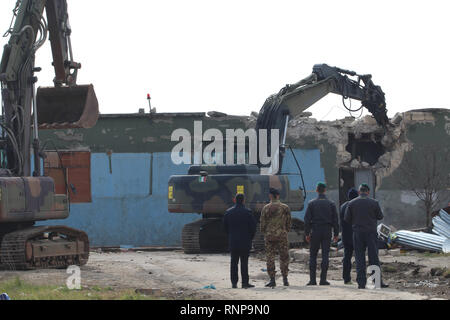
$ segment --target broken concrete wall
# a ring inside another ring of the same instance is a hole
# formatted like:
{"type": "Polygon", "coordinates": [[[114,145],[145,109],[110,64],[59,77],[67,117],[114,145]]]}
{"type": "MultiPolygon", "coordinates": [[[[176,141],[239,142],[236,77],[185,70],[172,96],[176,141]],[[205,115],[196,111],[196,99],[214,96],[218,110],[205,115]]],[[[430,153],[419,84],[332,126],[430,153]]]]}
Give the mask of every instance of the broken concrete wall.
{"type": "MultiPolygon", "coordinates": [[[[307,117],[298,117],[290,122],[288,133],[288,142],[296,148],[309,149],[318,148],[321,152],[321,165],[324,169],[326,181],[329,188],[329,197],[338,203],[343,201],[338,189],[343,186],[343,181],[339,179],[339,168],[346,168],[354,170],[369,169],[373,171],[375,178],[375,196],[380,202],[384,210],[385,216],[384,222],[402,228],[416,228],[423,227],[426,220],[423,203],[409,190],[402,190],[398,182],[402,177],[398,169],[402,164],[405,157],[415,157],[414,148],[419,146],[432,144],[442,148],[450,147],[449,125],[450,121],[450,109],[425,109],[412,111],[398,114],[391,120],[392,124],[386,131],[376,124],[375,120],[370,116],[357,120],[350,118],[333,121],[320,121],[307,117]],[[380,153],[375,163],[369,163],[352,153],[349,140],[360,141],[368,146],[373,147],[372,154],[380,153]]],[[[450,201],[450,185],[446,190],[442,190],[442,207],[450,201]]],[[[450,165],[441,169],[450,175],[450,165]]]]}

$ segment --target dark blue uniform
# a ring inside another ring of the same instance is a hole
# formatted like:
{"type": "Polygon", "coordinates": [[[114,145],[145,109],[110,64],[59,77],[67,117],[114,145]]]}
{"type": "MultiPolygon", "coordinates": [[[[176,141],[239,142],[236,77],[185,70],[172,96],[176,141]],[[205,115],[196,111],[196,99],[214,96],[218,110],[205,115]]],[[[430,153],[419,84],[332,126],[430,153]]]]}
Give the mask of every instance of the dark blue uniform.
{"type": "Polygon", "coordinates": [[[249,280],[248,271],[248,259],[253,237],[254,237],[256,230],[256,222],[252,214],[251,210],[247,209],[244,205],[237,204],[226,211],[224,218],[224,227],[229,239],[229,246],[231,254],[231,268],[230,266],[231,281],[234,286],[238,281],[238,267],[239,259],[241,262],[241,270],[242,284],[248,284],[249,280]]]}
{"type": "Polygon", "coordinates": [[[375,265],[379,266],[377,239],[377,221],[383,219],[383,215],[380,207],[378,201],[370,198],[366,195],[363,194],[349,202],[345,211],[344,221],[352,225],[353,233],[353,244],[355,252],[358,287],[365,287],[367,279],[366,276],[366,265],[365,256],[366,248],[368,251],[369,265],[375,265]]]}
{"type": "Polygon", "coordinates": [[[340,212],[340,217],[342,236],[342,240],[344,247],[343,268],[343,276],[344,282],[351,282],[351,270],[352,266],[351,261],[353,254],[354,249],[353,244],[353,234],[352,225],[348,223],[344,220],[345,212],[348,205],[349,201],[348,201],[341,205],[340,212]]]}
{"type": "Polygon", "coordinates": [[[309,202],[304,219],[305,221],[305,235],[311,235],[310,252],[310,282],[315,284],[316,280],[317,256],[320,246],[322,250],[321,275],[321,282],[325,282],[329,263],[329,253],[332,235],[332,228],[334,232],[334,236],[338,236],[339,230],[337,211],[335,204],[327,198],[324,194],[320,194],[317,198],[309,202]]]}
{"type": "Polygon", "coordinates": [[[343,263],[343,278],[345,283],[351,282],[351,277],[350,275],[352,266],[351,261],[354,249],[353,244],[353,236],[352,225],[348,223],[344,220],[346,208],[347,208],[349,201],[353,200],[359,196],[358,192],[353,187],[348,190],[347,196],[349,200],[343,204],[340,209],[340,219],[342,236],[342,240],[344,247],[344,256],[342,261],[343,263]]]}

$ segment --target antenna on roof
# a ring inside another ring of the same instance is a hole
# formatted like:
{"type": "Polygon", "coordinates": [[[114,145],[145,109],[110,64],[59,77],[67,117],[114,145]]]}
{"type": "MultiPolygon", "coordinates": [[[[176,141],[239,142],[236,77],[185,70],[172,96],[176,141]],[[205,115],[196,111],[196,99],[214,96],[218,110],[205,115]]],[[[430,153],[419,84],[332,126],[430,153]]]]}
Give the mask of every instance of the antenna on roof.
{"type": "Polygon", "coordinates": [[[151,97],[150,93],[147,94],[147,98],[149,105],[149,112],[151,113],[152,112],[151,101],[151,97]]]}

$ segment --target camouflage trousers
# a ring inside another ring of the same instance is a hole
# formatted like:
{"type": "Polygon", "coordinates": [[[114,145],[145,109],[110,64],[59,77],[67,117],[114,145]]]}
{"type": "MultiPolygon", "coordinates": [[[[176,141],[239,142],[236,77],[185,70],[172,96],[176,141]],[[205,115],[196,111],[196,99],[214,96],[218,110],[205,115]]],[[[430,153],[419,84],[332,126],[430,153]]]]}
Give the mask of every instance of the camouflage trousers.
{"type": "Polygon", "coordinates": [[[279,254],[280,262],[280,269],[283,276],[286,277],[288,276],[289,256],[289,245],[287,237],[279,237],[281,238],[270,240],[265,239],[266,260],[267,266],[267,270],[269,277],[274,278],[276,273],[275,262],[275,258],[277,254],[279,254]]]}

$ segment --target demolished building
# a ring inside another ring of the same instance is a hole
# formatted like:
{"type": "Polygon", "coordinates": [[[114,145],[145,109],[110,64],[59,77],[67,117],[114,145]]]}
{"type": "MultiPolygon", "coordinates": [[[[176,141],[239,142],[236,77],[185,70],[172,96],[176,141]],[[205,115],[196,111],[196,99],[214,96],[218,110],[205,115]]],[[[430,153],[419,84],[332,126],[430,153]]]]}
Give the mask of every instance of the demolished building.
{"type": "MultiPolygon", "coordinates": [[[[176,214],[167,212],[167,181],[171,175],[187,173],[189,165],[174,165],[171,160],[171,150],[177,142],[171,141],[171,134],[175,129],[184,128],[192,132],[195,121],[202,121],[204,129],[216,128],[224,132],[228,129],[251,128],[255,126],[257,114],[253,113],[249,116],[232,116],[217,112],[207,113],[146,113],[102,115],[94,128],[88,129],[54,130],[40,132],[43,141],[53,141],[47,144],[47,158],[44,162],[44,172],[55,179],[57,189],[64,191],[68,189],[71,196],[71,215],[63,224],[84,230],[89,234],[92,246],[143,245],[179,245],[182,226],[199,218],[196,214],[176,214]],[[64,171],[68,179],[66,184],[64,171]]],[[[411,190],[398,184],[404,177],[400,171],[405,159],[418,156],[415,152],[422,145],[434,145],[441,150],[450,148],[450,109],[424,109],[400,113],[390,120],[392,125],[386,133],[370,115],[360,119],[348,118],[332,121],[318,121],[306,113],[290,121],[287,140],[302,168],[308,201],[315,197],[315,185],[317,181],[326,181],[330,198],[338,204],[344,203],[347,189],[363,182],[372,184],[372,196],[379,200],[385,215],[384,224],[406,229],[422,228],[426,223],[423,204],[411,190]]],[[[292,187],[301,186],[294,157],[287,152],[282,169],[284,173],[292,173],[292,187]]],[[[450,184],[440,190],[443,208],[450,200],[450,184]]],[[[450,165],[439,169],[448,177],[450,173],[450,165]]],[[[293,216],[303,219],[304,212],[293,212],[293,216]]]]}
{"type": "MultiPolygon", "coordinates": [[[[386,131],[379,127],[371,116],[367,116],[360,119],[347,118],[340,120],[319,122],[314,119],[305,117],[293,120],[290,125],[289,140],[297,149],[318,148],[321,154],[321,162],[329,188],[330,197],[341,204],[346,200],[346,193],[349,188],[364,182],[371,186],[371,195],[379,200],[385,214],[384,223],[408,229],[425,227],[426,221],[423,204],[405,181],[411,184],[420,183],[415,177],[405,177],[404,167],[406,158],[413,158],[419,156],[413,150],[425,150],[424,146],[434,146],[433,150],[437,152],[443,151],[438,157],[448,157],[440,162],[441,177],[447,181],[450,174],[450,113],[450,109],[422,109],[397,114],[391,120],[392,126],[386,131]]],[[[441,204],[444,208],[450,199],[450,186],[448,182],[440,192],[441,204]]],[[[425,166],[432,164],[420,163],[425,166]]]]}

